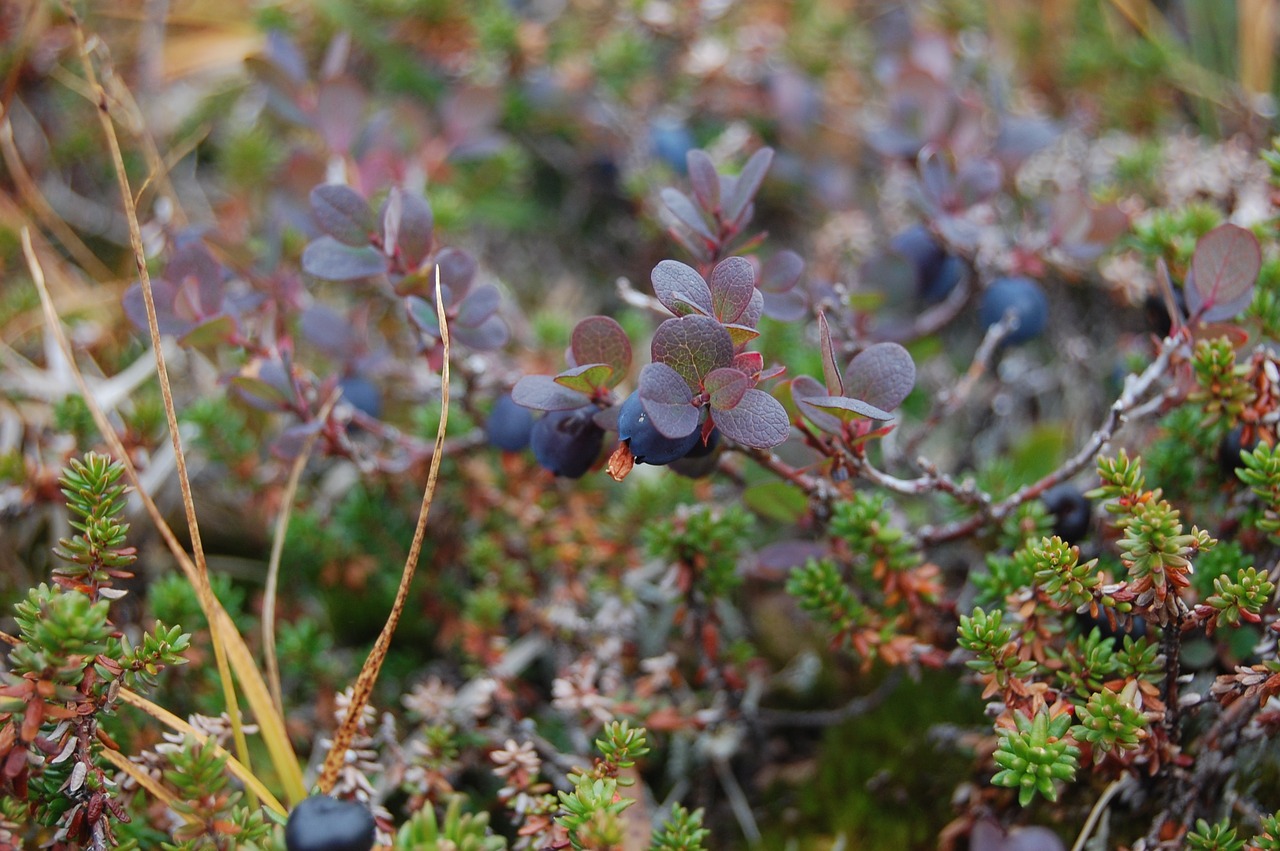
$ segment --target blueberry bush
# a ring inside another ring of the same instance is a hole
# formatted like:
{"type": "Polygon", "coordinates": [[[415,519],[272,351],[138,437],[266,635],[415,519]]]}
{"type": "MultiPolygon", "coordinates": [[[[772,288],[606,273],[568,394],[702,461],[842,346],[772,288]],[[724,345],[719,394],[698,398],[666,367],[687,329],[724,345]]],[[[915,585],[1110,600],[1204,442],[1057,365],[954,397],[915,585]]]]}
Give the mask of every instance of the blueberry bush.
{"type": "Polygon", "coordinates": [[[1176,0],[1138,14],[1125,2],[892,4],[481,2],[234,4],[239,17],[150,3],[125,16],[86,4],[16,4],[0,12],[0,577],[0,847],[343,850],[394,849],[1079,849],[1280,849],[1280,607],[1280,354],[1280,141],[1274,141],[1273,17],[1258,3],[1219,16],[1210,0],[1176,0]]]}

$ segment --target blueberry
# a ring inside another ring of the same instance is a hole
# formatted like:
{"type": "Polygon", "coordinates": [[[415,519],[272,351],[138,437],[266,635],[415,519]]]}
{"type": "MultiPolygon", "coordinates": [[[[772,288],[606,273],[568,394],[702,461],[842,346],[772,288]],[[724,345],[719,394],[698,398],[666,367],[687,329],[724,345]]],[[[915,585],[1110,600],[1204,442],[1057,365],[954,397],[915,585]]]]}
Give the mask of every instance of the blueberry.
{"type": "Polygon", "coordinates": [[[368,851],[374,846],[376,827],[374,819],[367,806],[358,802],[337,799],[324,795],[314,795],[299,803],[290,813],[285,830],[285,839],[287,851],[368,851]]]}
{"type": "Polygon", "coordinates": [[[661,434],[653,424],[644,409],[637,392],[633,392],[623,403],[619,411],[618,428],[620,438],[628,442],[635,463],[646,463],[654,465],[666,465],[687,455],[700,441],[701,430],[697,429],[682,438],[668,438],[661,434]]]}
{"type": "Polygon", "coordinates": [[[983,328],[989,328],[999,322],[1008,310],[1013,310],[1019,319],[1019,325],[1005,339],[1005,343],[1016,344],[1027,342],[1042,333],[1048,321],[1048,301],[1040,286],[1034,281],[1026,277],[1016,276],[994,279],[983,294],[979,309],[979,318],[983,328]]]}
{"type": "Polygon", "coordinates": [[[512,452],[521,451],[529,445],[531,432],[534,425],[534,416],[532,411],[514,402],[510,394],[504,394],[495,401],[485,425],[486,438],[490,445],[496,448],[512,452]]]}
{"type": "Polygon", "coordinates": [[[668,117],[654,119],[650,127],[649,137],[652,154],[683,175],[687,169],[686,155],[695,145],[693,137],[687,126],[679,119],[668,117]]]}
{"type": "Polygon", "coordinates": [[[1252,452],[1257,444],[1256,438],[1246,446],[1242,442],[1243,432],[1241,426],[1236,426],[1226,433],[1219,442],[1218,451],[1218,460],[1219,468],[1224,477],[1233,482],[1238,483],[1236,472],[1237,468],[1245,466],[1240,456],[1242,451],[1252,452]]]}
{"type": "Polygon", "coordinates": [[[378,387],[368,379],[359,375],[352,375],[342,379],[339,383],[343,400],[364,414],[375,419],[380,418],[383,410],[382,396],[378,387]]]}
{"type": "Polygon", "coordinates": [[[1092,504],[1077,487],[1071,484],[1064,483],[1055,486],[1046,491],[1041,498],[1046,508],[1054,518],[1053,533],[1069,544],[1077,544],[1087,536],[1091,522],[1092,504]]]}
{"type": "Polygon", "coordinates": [[[568,478],[580,478],[589,470],[596,460],[603,445],[604,431],[594,421],[593,416],[598,409],[593,405],[588,405],[574,410],[556,411],[549,412],[536,422],[532,429],[530,440],[532,451],[539,464],[556,475],[568,478]]]}
{"type": "Polygon", "coordinates": [[[720,442],[720,434],[718,429],[713,429],[705,445],[700,437],[701,429],[694,433],[700,436],[691,450],[683,457],[670,464],[670,469],[679,474],[691,478],[701,478],[711,474],[718,467],[718,459],[714,453],[720,442]]]}
{"type": "Polygon", "coordinates": [[[959,257],[949,254],[924,225],[915,225],[895,235],[890,242],[890,251],[907,260],[915,273],[917,296],[929,305],[942,301],[961,280],[965,269],[964,263],[959,257]]]}
{"type": "Polygon", "coordinates": [[[962,259],[954,255],[947,255],[936,275],[924,283],[920,294],[923,301],[928,304],[935,304],[943,301],[959,283],[965,274],[965,264],[962,259]]]}

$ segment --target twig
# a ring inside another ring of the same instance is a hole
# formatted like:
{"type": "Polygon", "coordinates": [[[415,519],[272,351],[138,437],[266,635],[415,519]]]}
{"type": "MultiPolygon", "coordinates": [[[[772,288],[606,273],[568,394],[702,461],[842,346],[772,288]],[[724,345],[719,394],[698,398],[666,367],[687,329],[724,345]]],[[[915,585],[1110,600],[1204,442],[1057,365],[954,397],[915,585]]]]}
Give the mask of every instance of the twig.
{"type": "Polygon", "coordinates": [[[803,728],[826,727],[841,723],[872,711],[881,705],[896,689],[903,677],[903,668],[895,667],[875,689],[868,694],[856,697],[840,707],[822,710],[798,710],[758,709],[751,718],[764,726],[803,728]]]}
{"type": "MultiPolygon", "coordinates": [[[[293,503],[303,470],[311,454],[319,434],[318,430],[308,435],[293,463],[285,489],[281,497],[281,507],[274,532],[264,592],[262,622],[262,634],[264,658],[267,669],[267,682],[278,712],[284,713],[280,672],[276,649],[275,630],[275,615],[278,580],[285,539],[293,503]]],[[[315,416],[322,422],[326,420],[342,394],[336,388],[315,416]]]]}
{"type": "Polygon", "coordinates": [[[753,814],[748,800],[725,758],[712,758],[712,765],[729,801],[731,808],[750,847],[758,847],[763,839],[753,814]]]}
{"type": "Polygon", "coordinates": [[[352,688],[352,694],[343,723],[334,734],[331,748],[325,759],[317,785],[321,792],[326,794],[332,789],[345,762],[346,754],[371,694],[408,597],[408,593],[416,570],[426,532],[427,521],[439,474],[448,419],[450,395],[450,337],[445,314],[438,267],[435,276],[435,301],[443,351],[441,375],[441,415],[427,480],[414,533],[395,599],[386,622],[352,688]]]}
{"type": "Polygon", "coordinates": [[[1108,785],[1092,808],[1086,821],[1077,839],[1073,845],[1071,851],[1083,851],[1086,843],[1101,816],[1108,806],[1111,799],[1132,782],[1132,776],[1126,773],[1108,785]]]}

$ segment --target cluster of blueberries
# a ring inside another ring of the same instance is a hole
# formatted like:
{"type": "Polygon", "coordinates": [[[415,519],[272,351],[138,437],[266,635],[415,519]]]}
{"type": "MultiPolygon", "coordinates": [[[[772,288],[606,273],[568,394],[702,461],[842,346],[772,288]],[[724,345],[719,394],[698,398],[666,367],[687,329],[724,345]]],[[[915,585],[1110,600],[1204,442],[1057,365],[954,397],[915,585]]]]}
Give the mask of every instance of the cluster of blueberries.
{"type": "MultiPolygon", "coordinates": [[[[589,405],[575,409],[549,412],[537,419],[531,410],[514,402],[509,394],[496,400],[485,427],[487,440],[495,448],[516,453],[530,447],[538,464],[559,477],[580,478],[592,467],[603,446],[605,431],[596,421],[597,406],[589,405]]],[[[655,465],[676,465],[675,469],[687,475],[702,475],[709,472],[714,460],[708,461],[719,443],[719,431],[713,429],[704,441],[700,428],[687,436],[675,439],[662,436],[645,413],[637,393],[633,392],[619,407],[617,426],[619,438],[629,445],[634,462],[655,465]]]]}

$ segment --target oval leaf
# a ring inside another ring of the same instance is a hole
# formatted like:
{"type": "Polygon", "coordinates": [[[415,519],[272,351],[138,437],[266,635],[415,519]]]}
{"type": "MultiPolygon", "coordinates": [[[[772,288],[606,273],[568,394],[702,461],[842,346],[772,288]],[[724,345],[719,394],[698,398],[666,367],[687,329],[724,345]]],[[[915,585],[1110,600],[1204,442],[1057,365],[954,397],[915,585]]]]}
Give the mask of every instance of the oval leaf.
{"type": "Polygon", "coordinates": [[[790,250],[784,250],[774,255],[763,267],[759,287],[766,293],[783,293],[791,290],[798,282],[805,268],[804,260],[795,252],[790,250]]]}
{"type": "Polygon", "coordinates": [[[698,149],[691,149],[686,153],[687,170],[696,200],[703,210],[713,214],[720,206],[720,179],[711,159],[705,151],[698,149]]]}
{"type": "Polygon", "coordinates": [[[383,210],[383,224],[385,235],[386,250],[390,255],[399,251],[407,267],[415,268],[429,255],[433,241],[434,215],[428,200],[415,193],[403,191],[393,186],[383,210]]]}
{"type": "Polygon", "coordinates": [[[745,223],[745,216],[756,194],[771,163],[774,151],[770,148],[766,147],[760,149],[749,159],[733,184],[733,188],[723,207],[723,219],[740,226],[745,223]]]}
{"type": "Polygon", "coordinates": [[[518,404],[531,409],[547,411],[566,410],[580,408],[590,403],[590,399],[584,394],[563,386],[556,382],[552,377],[543,375],[524,376],[517,382],[512,391],[512,399],[518,404]]]}
{"type": "MultiPolygon", "coordinates": [[[[442,286],[448,288],[454,299],[459,299],[469,290],[477,271],[477,263],[474,257],[464,250],[453,248],[445,248],[435,257],[435,266],[440,270],[440,279],[442,286]]],[[[428,280],[434,282],[434,273],[428,273],[428,280]]],[[[446,297],[445,302],[450,303],[451,299],[446,297]]]]}
{"type": "Polygon", "coordinates": [[[385,273],[387,266],[386,258],[382,253],[368,246],[359,248],[343,244],[331,236],[322,236],[306,246],[302,256],[302,268],[308,274],[316,278],[331,281],[351,281],[369,278],[385,273]]]}
{"type": "Polygon", "coordinates": [[[860,400],[842,396],[820,396],[804,399],[803,404],[830,414],[843,422],[849,422],[859,419],[892,420],[892,414],[860,400]]]}
{"type": "Polygon", "coordinates": [[[883,342],[872,345],[855,356],[846,369],[844,377],[846,394],[885,411],[891,411],[898,407],[915,386],[916,368],[910,355],[904,347],[894,342],[883,342]]]}
{"type": "Polygon", "coordinates": [[[711,292],[706,282],[698,272],[686,264],[673,260],[663,260],[656,265],[650,275],[655,294],[659,301],[676,315],[681,316],[690,313],[687,305],[695,305],[705,316],[713,313],[711,292]]]}
{"type": "Polygon", "coordinates": [[[735,324],[728,324],[723,326],[729,334],[733,344],[735,352],[741,349],[749,342],[760,336],[760,332],[753,328],[745,325],[735,324]]]}
{"type": "Polygon", "coordinates": [[[713,418],[716,425],[727,438],[749,448],[767,449],[780,444],[786,440],[790,427],[790,422],[784,407],[768,393],[758,389],[748,389],[734,408],[713,411],[713,418]]]}
{"type": "Polygon", "coordinates": [[[557,375],[553,380],[562,386],[589,396],[594,395],[598,388],[605,386],[614,371],[608,364],[596,363],[574,367],[557,375]]]}
{"type": "Polygon", "coordinates": [[[496,286],[489,284],[478,288],[467,295],[460,304],[455,324],[471,327],[476,327],[485,321],[497,311],[501,302],[501,295],[496,286]]]}
{"type": "Polygon", "coordinates": [[[603,316],[591,316],[580,321],[574,328],[571,339],[571,351],[574,362],[580,364],[602,363],[611,366],[615,384],[623,378],[630,367],[632,356],[631,343],[626,333],[615,319],[603,316]]]}
{"type": "Polygon", "coordinates": [[[505,321],[499,315],[491,315],[478,325],[472,326],[457,324],[450,329],[451,337],[458,343],[480,351],[489,351],[501,348],[506,344],[510,336],[509,329],[505,321]]]}
{"type": "Polygon", "coordinates": [[[714,369],[730,365],[734,355],[734,346],[729,333],[720,323],[710,317],[692,316],[665,320],[655,332],[651,347],[652,361],[667,365],[680,374],[695,392],[700,390],[703,377],[714,369]]]}
{"type": "Polygon", "coordinates": [[[697,235],[709,241],[714,241],[715,237],[698,207],[685,195],[677,189],[667,186],[660,191],[661,200],[677,221],[683,224],[697,235]]]}
{"type": "Polygon", "coordinates": [[[327,184],[314,187],[310,194],[311,211],[317,225],[322,231],[347,245],[358,247],[368,246],[370,234],[374,231],[374,216],[364,198],[348,186],[339,184],[327,184]]]}
{"type": "Polygon", "coordinates": [[[755,288],[755,272],[750,262],[742,257],[729,257],[719,263],[713,268],[708,281],[708,285],[711,292],[713,313],[722,323],[736,323],[750,304],[755,288]]]}
{"type": "Polygon", "coordinates": [[[815,426],[826,433],[839,434],[843,431],[842,421],[837,417],[809,404],[810,399],[822,398],[828,395],[822,384],[810,376],[801,375],[792,380],[791,389],[792,397],[798,410],[815,426]]]}
{"type": "Polygon", "coordinates": [[[667,365],[660,363],[652,363],[645,366],[640,373],[638,391],[643,408],[656,429],[665,437],[677,439],[691,434],[699,425],[699,409],[693,405],[693,394],[682,376],[667,365]]]}
{"type": "Polygon", "coordinates": [[[1236,301],[1251,292],[1261,267],[1261,253],[1257,239],[1248,230],[1231,224],[1224,224],[1204,235],[1197,243],[1192,260],[1192,271],[1195,287],[1203,303],[1207,308],[1236,301]]]}
{"type": "Polygon", "coordinates": [[[714,409],[731,409],[738,404],[747,390],[751,388],[751,379],[747,374],[735,368],[726,367],[712,370],[704,380],[704,388],[710,396],[710,403],[714,409]]]}

